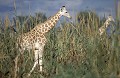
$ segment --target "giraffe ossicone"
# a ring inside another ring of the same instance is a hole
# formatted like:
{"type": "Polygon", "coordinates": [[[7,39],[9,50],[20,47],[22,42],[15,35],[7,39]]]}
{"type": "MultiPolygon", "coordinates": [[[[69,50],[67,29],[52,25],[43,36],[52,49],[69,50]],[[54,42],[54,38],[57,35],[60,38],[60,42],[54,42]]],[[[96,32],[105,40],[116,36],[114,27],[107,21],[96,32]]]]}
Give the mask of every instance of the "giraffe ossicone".
{"type": "Polygon", "coordinates": [[[52,17],[43,23],[37,25],[29,32],[25,33],[21,35],[17,38],[17,43],[19,46],[19,50],[20,48],[21,53],[24,53],[25,48],[26,49],[28,50],[33,49],[34,53],[34,64],[28,75],[30,76],[30,75],[33,71],[38,63],[40,67],[40,71],[42,72],[43,71],[42,66],[43,62],[42,61],[44,46],[45,46],[47,40],[45,36],[45,34],[55,26],[57,22],[60,18],[61,16],[65,16],[66,17],[71,18],[70,14],[68,12],[65,7],[66,6],[62,6],[62,8],[60,8],[60,10],[52,17]]]}

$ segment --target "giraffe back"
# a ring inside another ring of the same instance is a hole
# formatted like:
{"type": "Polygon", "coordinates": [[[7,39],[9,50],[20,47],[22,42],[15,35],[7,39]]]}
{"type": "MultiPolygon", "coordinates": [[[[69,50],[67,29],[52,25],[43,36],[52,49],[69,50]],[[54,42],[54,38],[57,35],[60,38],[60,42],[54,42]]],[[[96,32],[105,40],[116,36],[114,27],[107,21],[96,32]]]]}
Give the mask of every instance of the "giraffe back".
{"type": "Polygon", "coordinates": [[[25,33],[21,35],[17,38],[17,43],[20,48],[23,48],[30,49],[34,48],[35,43],[38,42],[39,44],[43,44],[43,46],[46,42],[46,39],[44,35],[36,32],[34,31],[26,33],[25,33]]]}

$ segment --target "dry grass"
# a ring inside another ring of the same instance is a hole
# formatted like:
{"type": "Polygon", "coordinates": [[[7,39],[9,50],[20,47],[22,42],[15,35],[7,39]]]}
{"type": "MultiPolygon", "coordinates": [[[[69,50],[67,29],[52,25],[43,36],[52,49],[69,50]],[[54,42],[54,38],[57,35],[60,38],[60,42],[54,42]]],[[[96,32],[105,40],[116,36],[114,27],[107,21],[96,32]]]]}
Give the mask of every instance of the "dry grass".
{"type": "MultiPolygon", "coordinates": [[[[120,45],[117,43],[120,43],[120,40],[118,40],[118,36],[117,34],[113,34],[110,38],[105,34],[101,36],[98,35],[98,29],[103,23],[99,22],[102,21],[95,15],[90,12],[88,12],[87,18],[84,14],[80,16],[80,22],[74,22],[74,25],[65,22],[61,23],[61,27],[55,28],[52,29],[46,36],[48,40],[48,41],[45,47],[44,54],[44,68],[45,72],[46,73],[40,74],[36,66],[36,70],[32,73],[31,78],[81,78],[104,78],[113,77],[117,78],[120,74],[120,64],[119,59],[120,45]]],[[[19,52],[15,47],[16,39],[19,34],[23,32],[27,32],[28,28],[26,24],[19,24],[22,23],[18,20],[16,20],[16,30],[20,31],[17,33],[11,31],[8,26],[10,24],[9,21],[8,17],[6,17],[5,26],[5,31],[1,32],[0,33],[0,75],[2,75],[6,78],[13,78],[15,73],[13,72],[15,64],[14,60],[16,56],[19,52]],[[13,35],[11,37],[10,33],[11,34],[13,35]]],[[[18,64],[19,70],[17,76],[17,77],[21,78],[25,78],[26,74],[29,72],[33,64],[33,57],[34,59],[33,53],[29,54],[26,50],[23,56],[18,58],[18,64]]],[[[35,22],[32,18],[31,21],[32,21],[30,25],[30,26],[34,26],[35,22]]]]}

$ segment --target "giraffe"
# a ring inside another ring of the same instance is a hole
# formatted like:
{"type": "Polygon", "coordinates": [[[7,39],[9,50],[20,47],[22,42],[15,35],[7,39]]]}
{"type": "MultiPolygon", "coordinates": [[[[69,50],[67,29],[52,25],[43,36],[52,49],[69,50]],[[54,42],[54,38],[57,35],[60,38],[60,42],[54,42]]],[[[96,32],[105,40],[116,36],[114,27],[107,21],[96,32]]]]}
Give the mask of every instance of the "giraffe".
{"type": "Polygon", "coordinates": [[[23,54],[25,49],[29,50],[32,49],[33,49],[34,53],[34,64],[28,75],[29,77],[30,75],[33,71],[38,63],[39,67],[40,65],[40,72],[42,72],[42,62],[43,64],[42,60],[44,47],[47,41],[46,36],[45,38],[45,34],[55,26],[57,22],[60,18],[62,16],[63,16],[67,17],[71,19],[71,17],[69,13],[67,11],[65,6],[62,6],[58,12],[53,16],[48,19],[48,20],[43,23],[37,25],[29,32],[25,33],[22,35],[21,35],[17,38],[17,42],[19,49],[21,53],[22,54],[23,54]]]}
{"type": "Polygon", "coordinates": [[[106,28],[111,24],[109,23],[113,21],[114,23],[114,20],[112,16],[108,16],[107,20],[105,21],[104,25],[99,28],[99,32],[100,36],[104,33],[106,29],[106,28]]]}

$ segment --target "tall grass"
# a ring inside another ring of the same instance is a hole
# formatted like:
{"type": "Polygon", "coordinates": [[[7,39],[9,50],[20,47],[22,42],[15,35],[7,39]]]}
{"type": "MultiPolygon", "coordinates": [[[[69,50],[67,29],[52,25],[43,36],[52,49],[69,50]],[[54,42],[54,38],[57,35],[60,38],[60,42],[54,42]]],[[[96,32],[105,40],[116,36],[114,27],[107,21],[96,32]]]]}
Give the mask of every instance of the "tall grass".
{"type": "MultiPolygon", "coordinates": [[[[103,24],[99,18],[94,15],[92,15],[92,12],[85,12],[88,14],[87,17],[84,14],[79,17],[83,17],[79,20],[81,21],[75,22],[73,24],[66,22],[61,23],[61,27],[53,28],[50,32],[46,34],[47,42],[47,43],[44,50],[44,68],[45,74],[40,74],[37,66],[36,68],[32,74],[30,78],[112,78],[116,78],[120,76],[120,68],[119,70],[120,63],[119,59],[120,45],[119,46],[120,41],[118,35],[114,34],[109,38],[105,33],[101,36],[99,36],[98,29],[103,24]]],[[[14,70],[15,63],[14,65],[14,60],[16,56],[19,52],[15,47],[16,39],[19,34],[23,32],[23,33],[28,31],[27,25],[23,24],[20,24],[20,20],[16,20],[16,30],[19,30],[18,33],[13,32],[8,26],[9,25],[7,21],[9,21],[8,17],[4,20],[6,20],[5,29],[4,31],[0,32],[0,71],[1,77],[6,78],[13,78],[14,74],[14,70]]],[[[18,66],[19,67],[18,76],[20,78],[26,78],[26,74],[30,71],[33,65],[34,61],[34,54],[31,50],[31,54],[30,55],[26,50],[23,56],[24,57],[19,57],[18,66]]],[[[30,25],[34,25],[36,21],[32,19],[31,18],[32,22],[30,25]]]]}

